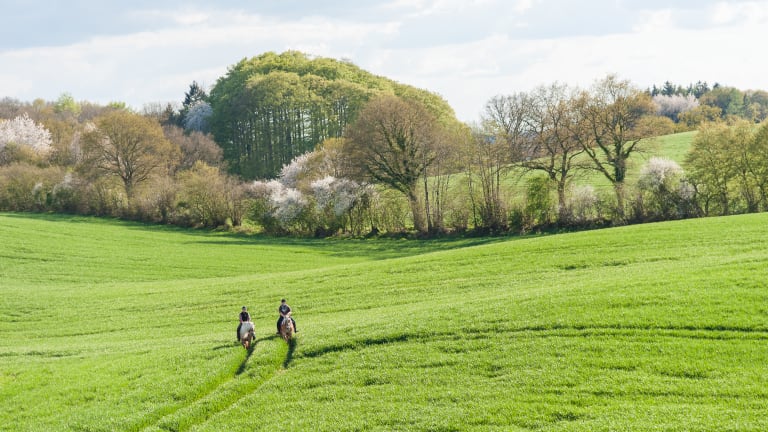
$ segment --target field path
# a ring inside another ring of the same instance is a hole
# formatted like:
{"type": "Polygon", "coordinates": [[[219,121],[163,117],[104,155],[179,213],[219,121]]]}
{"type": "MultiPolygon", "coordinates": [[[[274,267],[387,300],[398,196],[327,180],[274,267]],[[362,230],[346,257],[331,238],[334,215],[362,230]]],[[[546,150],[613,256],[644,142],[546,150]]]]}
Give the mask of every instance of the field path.
{"type": "Polygon", "coordinates": [[[296,344],[287,345],[278,337],[273,335],[258,339],[252,349],[248,351],[245,357],[239,364],[233,373],[228,373],[226,379],[218,380],[202,390],[198,396],[191,400],[162,412],[160,417],[133,428],[131,430],[154,431],[187,431],[207,421],[218,413],[225,411],[236,404],[244,396],[254,392],[288,366],[291,360],[296,344]],[[258,354],[255,364],[250,361],[254,356],[254,352],[258,354]]]}

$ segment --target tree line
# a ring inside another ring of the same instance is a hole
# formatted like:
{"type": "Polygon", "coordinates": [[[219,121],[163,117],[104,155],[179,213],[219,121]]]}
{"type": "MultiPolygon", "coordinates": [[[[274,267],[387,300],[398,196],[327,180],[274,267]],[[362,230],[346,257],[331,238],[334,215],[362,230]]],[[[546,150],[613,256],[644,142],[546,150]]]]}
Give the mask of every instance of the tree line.
{"type": "Polygon", "coordinates": [[[150,104],[138,113],[117,102],[104,105],[76,101],[66,92],[58,100],[27,103],[6,98],[0,101],[0,210],[70,212],[199,227],[241,226],[274,234],[329,236],[413,232],[423,235],[468,231],[505,233],[554,228],[574,228],[758,211],[768,208],[768,137],[762,91],[743,91],[699,82],[686,88],[665,83],[662,91],[642,90],[612,74],[584,89],[556,83],[525,92],[492,97],[485,105],[479,122],[469,125],[458,122],[448,104],[438,95],[374,76],[347,62],[290,53],[268,53],[237,63],[208,91],[193,81],[180,104],[150,104]],[[675,161],[657,158],[642,161],[639,156],[653,145],[655,136],[698,129],[683,167],[675,161]],[[611,189],[591,184],[598,175],[611,189]]]}

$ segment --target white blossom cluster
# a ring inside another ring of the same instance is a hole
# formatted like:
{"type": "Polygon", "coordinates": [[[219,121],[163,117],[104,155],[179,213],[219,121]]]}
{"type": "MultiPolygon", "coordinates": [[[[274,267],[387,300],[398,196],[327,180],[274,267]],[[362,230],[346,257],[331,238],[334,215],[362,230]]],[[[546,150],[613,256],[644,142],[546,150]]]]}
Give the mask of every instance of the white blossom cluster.
{"type": "Polygon", "coordinates": [[[675,189],[672,183],[677,182],[681,179],[684,173],[682,168],[675,162],[666,158],[652,157],[648,162],[641,170],[638,185],[643,189],[654,191],[664,188],[671,191],[675,189]]]}
{"type": "Polygon", "coordinates": [[[585,185],[583,186],[579,186],[573,189],[570,200],[570,206],[576,220],[580,222],[585,222],[591,219],[599,201],[599,198],[594,187],[590,185],[585,185]]]}
{"type": "Polygon", "coordinates": [[[291,225],[297,221],[303,212],[307,205],[307,201],[299,189],[288,187],[280,180],[265,181],[256,181],[252,184],[252,188],[257,194],[265,197],[268,202],[268,208],[269,215],[276,219],[280,225],[286,227],[291,225]]]}
{"type": "Polygon", "coordinates": [[[295,188],[297,186],[302,174],[306,172],[308,163],[311,157],[311,152],[306,153],[296,157],[288,164],[283,166],[279,176],[281,183],[287,187],[295,188]]]}
{"type": "Polygon", "coordinates": [[[52,141],[50,132],[43,126],[36,123],[25,113],[11,120],[0,121],[0,149],[11,143],[18,145],[28,146],[38,154],[43,154],[49,151],[51,148],[52,141]]]}
{"type": "Polygon", "coordinates": [[[275,210],[273,211],[273,215],[283,226],[287,226],[297,221],[307,205],[307,201],[299,190],[285,187],[280,190],[272,193],[271,199],[275,206],[275,210]]]}
{"type": "Polygon", "coordinates": [[[206,101],[199,101],[190,107],[183,121],[185,130],[191,130],[201,132],[207,132],[209,124],[208,125],[209,120],[213,113],[212,107],[206,101]]]}
{"type": "Polygon", "coordinates": [[[652,98],[656,106],[657,114],[671,118],[673,120],[677,120],[680,114],[695,108],[699,106],[699,102],[694,95],[689,95],[685,96],[681,95],[672,95],[668,96],[664,95],[657,95],[652,98]]]}
{"type": "Polygon", "coordinates": [[[326,175],[322,178],[310,181],[308,165],[312,157],[310,152],[297,157],[282,168],[278,179],[269,181],[257,181],[252,184],[251,189],[255,195],[261,197],[265,202],[263,215],[271,217],[284,229],[310,220],[324,224],[333,225],[356,205],[361,196],[371,191],[369,187],[348,179],[326,175]]]}
{"type": "Polygon", "coordinates": [[[322,179],[316,180],[311,183],[311,187],[317,206],[319,210],[330,208],[336,217],[340,217],[352,207],[359,197],[362,190],[361,185],[354,181],[342,178],[338,179],[332,176],[327,176],[322,179]]]}

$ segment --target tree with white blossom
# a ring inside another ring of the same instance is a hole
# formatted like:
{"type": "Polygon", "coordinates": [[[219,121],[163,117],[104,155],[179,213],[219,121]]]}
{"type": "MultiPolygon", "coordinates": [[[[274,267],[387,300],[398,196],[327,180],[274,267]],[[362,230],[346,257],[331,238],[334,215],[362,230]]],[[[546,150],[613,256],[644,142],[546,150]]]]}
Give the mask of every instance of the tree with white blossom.
{"type": "Polygon", "coordinates": [[[687,210],[694,197],[693,187],[686,181],[684,171],[676,162],[666,158],[652,157],[641,170],[638,185],[640,192],[639,202],[642,206],[645,215],[653,219],[672,219],[686,216],[687,210]]]}
{"type": "Polygon", "coordinates": [[[321,179],[313,181],[310,185],[314,196],[317,211],[320,216],[319,222],[324,222],[328,230],[333,231],[345,228],[348,222],[353,231],[361,232],[361,218],[355,218],[352,212],[354,208],[371,195],[373,191],[371,187],[346,178],[338,178],[331,176],[327,176],[321,179]]]}
{"type": "Polygon", "coordinates": [[[653,101],[656,107],[656,114],[667,117],[678,123],[680,113],[681,114],[691,110],[699,106],[699,102],[694,95],[690,94],[686,96],[680,95],[657,95],[653,97],[653,101]]]}
{"type": "Polygon", "coordinates": [[[35,122],[25,113],[10,120],[0,120],[0,163],[7,162],[14,158],[8,154],[17,151],[30,152],[38,156],[42,156],[50,152],[52,142],[51,133],[42,125],[35,122]]]}
{"type": "Polygon", "coordinates": [[[294,232],[334,233],[340,230],[346,230],[347,226],[359,233],[362,229],[362,216],[353,210],[362,208],[360,204],[370,197],[372,191],[368,185],[361,184],[352,180],[329,175],[323,164],[318,164],[323,158],[322,152],[315,151],[298,156],[282,167],[278,179],[267,181],[255,181],[251,186],[251,193],[256,199],[252,214],[269,231],[294,232]]]}
{"type": "Polygon", "coordinates": [[[183,119],[184,129],[188,131],[195,131],[205,133],[209,132],[209,120],[213,113],[211,105],[204,101],[198,101],[189,107],[188,111],[183,119]]]}

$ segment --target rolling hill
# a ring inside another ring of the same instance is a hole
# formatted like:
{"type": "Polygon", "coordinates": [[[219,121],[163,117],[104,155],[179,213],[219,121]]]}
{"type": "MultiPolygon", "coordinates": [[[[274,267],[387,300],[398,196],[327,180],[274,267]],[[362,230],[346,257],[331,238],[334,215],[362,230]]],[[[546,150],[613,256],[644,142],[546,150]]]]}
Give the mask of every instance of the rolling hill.
{"type": "Polygon", "coordinates": [[[428,430],[433,431],[544,430],[766,430],[768,394],[768,291],[764,283],[768,275],[768,215],[762,214],[670,222],[549,236],[442,241],[265,239],[68,216],[0,214],[0,430],[198,430],[428,430]],[[283,296],[294,309],[300,333],[291,346],[274,337],[277,304],[283,296]],[[257,327],[257,345],[249,353],[233,341],[237,312],[247,304],[257,327]]]}

